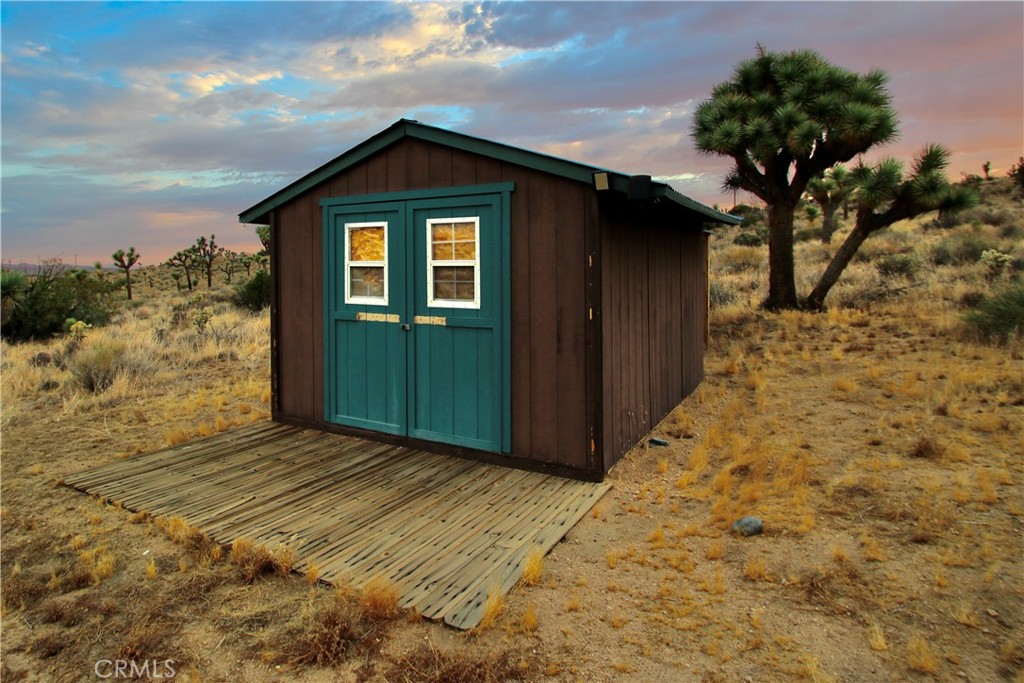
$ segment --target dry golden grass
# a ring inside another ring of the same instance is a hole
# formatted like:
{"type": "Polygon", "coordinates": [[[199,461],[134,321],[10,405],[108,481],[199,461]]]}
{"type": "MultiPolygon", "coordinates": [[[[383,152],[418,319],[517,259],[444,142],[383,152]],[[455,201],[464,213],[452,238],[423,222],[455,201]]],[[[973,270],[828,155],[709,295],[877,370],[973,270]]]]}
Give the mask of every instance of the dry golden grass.
{"type": "Polygon", "coordinates": [[[538,547],[534,547],[530,549],[524,562],[521,578],[522,582],[527,585],[535,586],[540,584],[544,567],[544,553],[542,549],[538,547]]]}
{"type": "Polygon", "coordinates": [[[366,617],[372,620],[383,620],[395,618],[400,613],[399,602],[399,589],[386,577],[379,575],[364,585],[360,592],[360,604],[366,617]]]}
{"type": "MultiPolygon", "coordinates": [[[[91,652],[131,652],[150,645],[174,649],[185,637],[126,625],[154,623],[154,615],[171,613],[198,631],[228,636],[213,654],[194,649],[196,677],[217,678],[216,661],[253,661],[248,677],[382,677],[388,680],[536,680],[546,668],[567,681],[609,678],[616,662],[643,680],[831,680],[894,680],[955,677],[962,668],[969,680],[1013,680],[1024,667],[1022,639],[1003,625],[1022,611],[1017,527],[1024,515],[1020,453],[1023,417],[1022,342],[989,347],[966,337],[959,319],[971,299],[996,287],[975,264],[931,266],[931,251],[946,240],[977,239],[1024,259],[1023,225],[925,229],[929,218],[871,237],[865,254],[907,253],[925,264],[911,290],[880,276],[874,264],[857,259],[835,289],[825,315],[801,311],[767,314],[756,309],[765,292],[766,247],[735,249],[728,228],[712,237],[712,277],[734,300],[713,310],[705,381],[657,430],[672,441],[666,450],[637,449],[610,477],[616,488],[583,522],[572,543],[558,545],[537,589],[510,594],[504,628],[479,631],[470,651],[422,643],[444,628],[417,619],[374,622],[365,613],[356,590],[341,593],[295,576],[247,583],[236,565],[216,561],[224,550],[181,521],[151,520],[182,547],[150,535],[148,520],[107,507],[73,505],[79,495],[50,483],[69,472],[269,417],[267,317],[236,314],[212,295],[212,332],[203,334],[173,321],[170,306],[186,294],[143,302],[123,317],[123,329],[93,333],[85,345],[99,347],[124,338],[130,362],[101,393],[88,392],[65,367],[29,363],[38,352],[59,355],[65,340],[20,346],[1,344],[4,447],[3,565],[4,681],[20,660],[34,672],[79,666],[91,652]],[[745,513],[765,520],[763,539],[724,538],[730,524],[745,513]],[[155,547],[159,576],[148,582],[137,549],[155,547]],[[523,646],[537,668],[525,675],[514,649],[523,646]],[[908,624],[923,630],[924,649],[908,640],[908,624]],[[817,638],[823,624],[841,638],[817,638]],[[59,627],[68,634],[62,642],[46,636],[59,627]],[[47,524],[31,510],[43,502],[47,524]],[[109,625],[99,633],[89,619],[109,625]]],[[[848,230],[848,224],[829,248],[811,241],[797,244],[798,286],[804,292],[848,230]]]]}
{"type": "Polygon", "coordinates": [[[875,619],[869,620],[868,631],[868,639],[871,649],[877,651],[885,651],[889,649],[884,633],[880,625],[875,619]]]}
{"type": "Polygon", "coordinates": [[[505,606],[505,597],[499,586],[493,585],[488,588],[488,594],[483,614],[480,622],[476,630],[483,631],[493,627],[504,610],[505,606]]]}
{"type": "Polygon", "coordinates": [[[915,634],[910,637],[907,646],[907,665],[913,671],[929,674],[936,674],[939,669],[939,659],[932,649],[927,639],[921,635],[915,634]]]}

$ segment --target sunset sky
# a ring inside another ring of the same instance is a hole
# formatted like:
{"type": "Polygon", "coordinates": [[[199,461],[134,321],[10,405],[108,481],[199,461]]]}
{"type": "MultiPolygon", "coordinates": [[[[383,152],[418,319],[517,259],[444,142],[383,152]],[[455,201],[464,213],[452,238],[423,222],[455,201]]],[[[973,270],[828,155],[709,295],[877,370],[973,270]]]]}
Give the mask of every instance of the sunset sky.
{"type": "Polygon", "coordinates": [[[1024,151],[1024,2],[823,2],[819,3],[743,2],[397,4],[359,3],[82,3],[2,2],[2,220],[0,252],[5,263],[58,256],[68,263],[110,262],[111,251],[135,245],[147,266],[213,232],[224,247],[258,250],[252,229],[236,223],[240,211],[403,117],[630,173],[647,173],[704,202],[732,205],[719,191],[726,160],[698,155],[689,135],[691,113],[717,83],[728,79],[736,62],[753,56],[758,41],[770,50],[814,49],[839,66],[861,72],[877,67],[889,73],[894,106],[900,115],[900,138],[876,153],[908,159],[927,142],[942,142],[953,149],[951,176],[980,172],[986,160],[1000,176],[1024,151]]]}

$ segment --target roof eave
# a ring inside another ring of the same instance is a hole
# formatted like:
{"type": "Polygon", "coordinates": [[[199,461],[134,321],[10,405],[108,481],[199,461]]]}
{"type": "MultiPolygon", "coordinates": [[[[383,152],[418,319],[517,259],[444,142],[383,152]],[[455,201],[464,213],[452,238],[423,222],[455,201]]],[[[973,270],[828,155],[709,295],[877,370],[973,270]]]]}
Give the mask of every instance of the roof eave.
{"type": "Polygon", "coordinates": [[[661,191],[662,195],[672,201],[705,217],[710,221],[727,225],[736,225],[742,222],[742,217],[736,216],[722,212],[701,203],[675,190],[670,186],[664,184],[664,190],[661,191]]]}
{"type": "MultiPolygon", "coordinates": [[[[407,119],[400,119],[396,123],[271,195],[238,215],[240,223],[268,225],[271,211],[338,173],[405,137],[411,137],[498,159],[505,162],[524,166],[588,184],[592,184],[594,172],[609,173],[612,190],[623,192],[628,190],[629,176],[602,168],[564,159],[431,126],[407,119]]],[[[662,196],[715,222],[735,225],[741,222],[741,218],[725,214],[683,195],[665,184],[656,182],[651,185],[654,196],[662,196]]]]}

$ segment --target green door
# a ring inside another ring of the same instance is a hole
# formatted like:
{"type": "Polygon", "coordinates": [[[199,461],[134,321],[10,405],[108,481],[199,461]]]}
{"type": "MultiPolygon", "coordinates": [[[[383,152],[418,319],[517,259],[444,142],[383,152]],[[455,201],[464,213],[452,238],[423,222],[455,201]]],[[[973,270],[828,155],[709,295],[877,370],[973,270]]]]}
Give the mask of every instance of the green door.
{"type": "Polygon", "coordinates": [[[326,404],[328,421],[355,427],[394,434],[405,434],[407,427],[407,355],[408,334],[399,323],[404,320],[408,309],[406,274],[393,265],[405,261],[405,208],[400,204],[368,204],[332,212],[325,242],[325,250],[333,266],[325,269],[326,337],[325,385],[330,387],[326,404]]]}
{"type": "Polygon", "coordinates": [[[388,201],[347,198],[325,201],[325,377],[326,420],[339,424],[495,452],[510,452],[508,330],[508,198],[506,193],[471,193],[453,196],[451,189],[440,196],[396,197],[388,201]]]}

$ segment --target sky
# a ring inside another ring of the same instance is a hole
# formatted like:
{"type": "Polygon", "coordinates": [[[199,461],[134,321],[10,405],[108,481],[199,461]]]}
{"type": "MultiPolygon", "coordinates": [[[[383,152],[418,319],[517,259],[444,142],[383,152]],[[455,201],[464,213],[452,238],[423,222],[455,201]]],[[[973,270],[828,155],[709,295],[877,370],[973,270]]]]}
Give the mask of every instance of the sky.
{"type": "Polygon", "coordinates": [[[980,173],[985,160],[1001,176],[1024,151],[1024,2],[576,2],[450,3],[293,2],[67,3],[2,1],[0,5],[0,138],[0,258],[17,264],[54,256],[79,265],[110,261],[111,252],[134,245],[142,255],[140,265],[155,265],[202,235],[216,234],[217,243],[236,250],[258,250],[253,227],[238,224],[237,214],[403,117],[632,174],[650,174],[692,197],[728,208],[733,200],[719,189],[729,161],[698,154],[689,133],[692,112],[759,44],[772,51],[813,49],[835,64],[861,73],[877,67],[890,74],[889,88],[900,119],[900,137],[875,153],[909,160],[925,143],[940,142],[953,149],[950,177],[980,173]]]}

